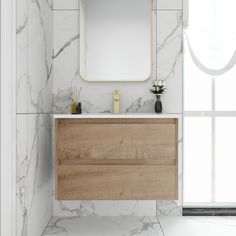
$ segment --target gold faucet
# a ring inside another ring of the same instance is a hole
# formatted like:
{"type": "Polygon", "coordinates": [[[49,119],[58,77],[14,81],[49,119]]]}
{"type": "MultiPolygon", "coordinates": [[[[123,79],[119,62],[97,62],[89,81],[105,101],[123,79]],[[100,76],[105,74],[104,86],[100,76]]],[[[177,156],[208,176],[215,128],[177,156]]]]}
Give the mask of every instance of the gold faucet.
{"type": "Polygon", "coordinates": [[[120,108],[120,92],[118,89],[114,91],[114,112],[113,110],[114,114],[119,114],[120,110],[119,112],[120,108]]]}

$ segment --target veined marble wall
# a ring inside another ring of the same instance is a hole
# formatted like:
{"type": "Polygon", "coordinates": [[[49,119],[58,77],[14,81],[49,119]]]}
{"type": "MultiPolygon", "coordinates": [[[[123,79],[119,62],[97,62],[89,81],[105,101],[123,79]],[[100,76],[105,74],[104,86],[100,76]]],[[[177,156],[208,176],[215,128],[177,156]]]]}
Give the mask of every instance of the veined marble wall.
{"type": "Polygon", "coordinates": [[[51,121],[52,99],[52,57],[53,35],[52,31],[53,21],[53,4],[52,0],[16,0],[17,8],[17,27],[16,31],[17,39],[17,76],[16,80],[17,88],[17,168],[17,198],[16,207],[17,215],[16,219],[17,223],[16,236],[40,236],[52,216],[52,168],[51,145],[51,121]]]}
{"type": "MultiPolygon", "coordinates": [[[[164,113],[177,113],[182,114],[182,54],[183,50],[182,45],[182,0],[153,0],[153,69],[152,78],[145,82],[139,83],[89,83],[81,79],[79,75],[79,19],[80,13],[78,0],[54,0],[54,6],[53,10],[54,18],[54,47],[53,64],[54,68],[53,97],[53,113],[69,113],[71,103],[68,92],[68,87],[73,86],[82,87],[81,99],[83,106],[83,112],[92,113],[97,113],[112,112],[113,96],[112,94],[115,89],[120,89],[121,93],[121,113],[153,112],[154,101],[153,97],[148,91],[152,85],[152,81],[157,78],[166,80],[167,84],[168,92],[163,98],[164,113]]],[[[180,199],[178,202],[172,201],[54,201],[54,216],[61,216],[114,215],[145,215],[149,216],[160,215],[177,215],[181,214],[182,193],[182,173],[181,168],[182,164],[180,160],[180,174],[179,178],[180,186],[180,199]]],[[[180,159],[182,148],[182,135],[181,133],[179,138],[180,148],[180,159]]]]}
{"type": "MultiPolygon", "coordinates": [[[[52,182],[53,178],[51,150],[51,113],[65,113],[69,111],[70,100],[66,89],[71,85],[82,86],[82,99],[84,112],[92,113],[112,112],[112,90],[119,88],[121,92],[121,105],[122,112],[153,112],[154,99],[148,91],[155,77],[167,80],[168,92],[163,98],[164,113],[182,113],[182,0],[163,0],[153,1],[153,75],[151,79],[142,83],[88,83],[79,78],[78,68],[79,16],[79,9],[78,0],[54,0],[54,7],[53,0],[16,0],[17,6],[17,137],[17,236],[40,236],[52,215],[61,216],[111,215],[133,215],[180,214],[181,198],[179,202],[167,201],[52,201],[52,182]]],[[[180,148],[182,140],[180,135],[180,148]]]]}
{"type": "Polygon", "coordinates": [[[70,105],[71,101],[68,95],[68,87],[73,86],[82,86],[81,98],[83,105],[83,112],[96,113],[112,112],[113,106],[113,96],[112,94],[115,89],[120,89],[121,93],[121,113],[134,112],[153,112],[153,105],[154,101],[153,96],[148,90],[152,87],[152,82],[155,78],[167,80],[168,93],[163,98],[163,112],[168,113],[182,113],[182,10],[156,10],[156,4],[153,4],[153,51],[153,69],[152,78],[146,82],[140,83],[89,83],[83,80],[79,76],[79,50],[78,46],[79,36],[79,16],[80,12],[77,8],[78,4],[74,4],[75,10],[71,10],[72,4],[70,0],[68,3],[69,10],[65,7],[66,1],[54,0],[54,8],[59,9],[56,7],[63,5],[64,9],[54,10],[54,68],[53,101],[53,109],[54,113],[68,113],[70,109],[70,105]],[[59,3],[59,2],[64,2],[64,5],[59,3]]]}

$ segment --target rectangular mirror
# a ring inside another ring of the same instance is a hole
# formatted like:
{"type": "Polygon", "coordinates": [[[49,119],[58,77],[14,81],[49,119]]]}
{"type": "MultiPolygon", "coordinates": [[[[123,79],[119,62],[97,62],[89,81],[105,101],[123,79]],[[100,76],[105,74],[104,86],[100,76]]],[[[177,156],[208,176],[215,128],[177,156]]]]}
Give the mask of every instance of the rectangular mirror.
{"type": "Polygon", "coordinates": [[[84,80],[94,82],[112,82],[125,81],[129,82],[138,81],[145,81],[151,77],[152,65],[152,0],[80,0],[80,75],[84,80]]]}

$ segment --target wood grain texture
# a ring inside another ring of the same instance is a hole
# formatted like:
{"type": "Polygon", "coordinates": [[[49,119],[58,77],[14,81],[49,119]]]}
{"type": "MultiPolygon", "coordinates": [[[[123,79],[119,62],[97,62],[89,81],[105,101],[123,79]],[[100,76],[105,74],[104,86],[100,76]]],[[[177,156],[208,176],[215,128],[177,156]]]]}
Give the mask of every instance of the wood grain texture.
{"type": "MultiPolygon", "coordinates": [[[[101,159],[101,164],[114,164],[118,163],[117,160],[121,160],[123,165],[126,163],[136,164],[135,162],[131,163],[131,159],[137,161],[141,164],[175,164],[176,156],[176,127],[174,123],[165,123],[147,124],[142,120],[143,123],[137,124],[124,124],[126,123],[118,124],[111,123],[104,124],[104,120],[102,118],[101,123],[91,124],[77,123],[71,124],[70,120],[61,121],[58,130],[59,134],[57,138],[58,142],[58,147],[57,151],[58,159],[58,164],[91,164],[91,161],[95,161],[97,165],[101,159]]],[[[150,122],[148,118],[146,122],[150,122]]]]}
{"type": "Polygon", "coordinates": [[[55,127],[56,143],[56,199],[61,200],[152,200],[174,200],[178,199],[178,119],[99,119],[56,119],[55,127]]]}
{"type": "Polygon", "coordinates": [[[175,136],[176,146],[176,159],[175,166],[176,172],[175,170],[176,175],[175,178],[176,182],[175,185],[176,199],[178,199],[179,191],[179,164],[178,154],[179,150],[179,124],[177,118],[175,121],[175,127],[176,133],[175,131],[176,138],[175,136]]]}
{"type": "Polygon", "coordinates": [[[176,169],[174,165],[155,165],[151,166],[121,165],[86,165],[82,166],[78,165],[58,165],[58,194],[57,196],[59,200],[83,200],[134,200],[164,200],[162,199],[171,200],[176,199],[176,193],[175,189],[176,179],[175,180],[176,172],[175,174],[176,169]]]}

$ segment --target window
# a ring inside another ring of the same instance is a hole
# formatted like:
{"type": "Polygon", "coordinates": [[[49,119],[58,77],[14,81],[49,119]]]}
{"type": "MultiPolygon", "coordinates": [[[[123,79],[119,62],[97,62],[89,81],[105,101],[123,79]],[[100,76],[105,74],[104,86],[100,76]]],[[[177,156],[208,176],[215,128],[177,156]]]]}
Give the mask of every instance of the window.
{"type": "Polygon", "coordinates": [[[236,68],[236,29],[234,25],[236,21],[236,13],[235,15],[236,4],[236,0],[189,0],[189,17],[188,26],[184,33],[184,132],[184,205],[190,205],[203,206],[207,205],[212,206],[227,206],[236,203],[236,190],[235,186],[236,174],[236,68]]]}

